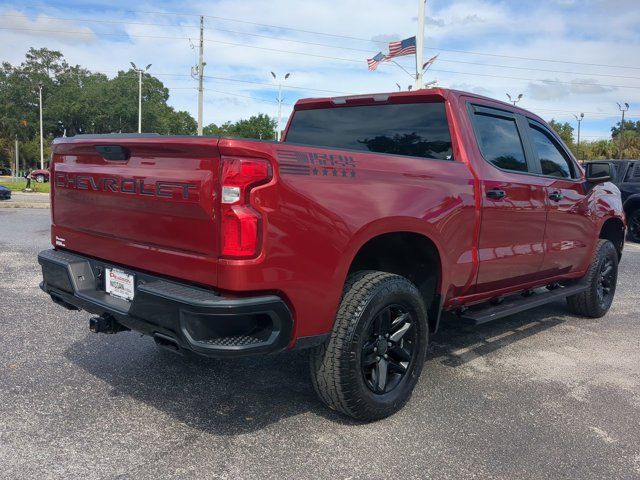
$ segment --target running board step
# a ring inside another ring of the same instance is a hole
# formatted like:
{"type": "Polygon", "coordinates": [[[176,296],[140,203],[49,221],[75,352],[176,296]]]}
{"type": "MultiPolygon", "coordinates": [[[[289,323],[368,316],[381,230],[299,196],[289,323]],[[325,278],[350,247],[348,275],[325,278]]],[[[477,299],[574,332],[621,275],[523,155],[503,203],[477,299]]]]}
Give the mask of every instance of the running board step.
{"type": "Polygon", "coordinates": [[[572,286],[562,287],[542,293],[536,293],[527,297],[521,295],[506,298],[500,305],[491,305],[487,307],[479,309],[470,309],[461,314],[459,318],[466,324],[473,325],[480,325],[501,318],[544,305],[552,301],[583,292],[587,289],[586,285],[581,283],[572,286]]]}

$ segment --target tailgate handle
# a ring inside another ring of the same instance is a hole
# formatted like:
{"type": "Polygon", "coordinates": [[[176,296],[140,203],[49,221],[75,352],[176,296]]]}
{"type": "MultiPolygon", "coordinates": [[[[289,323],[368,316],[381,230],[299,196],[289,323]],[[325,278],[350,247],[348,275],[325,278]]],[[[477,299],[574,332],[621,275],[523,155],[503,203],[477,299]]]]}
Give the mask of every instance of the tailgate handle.
{"type": "Polygon", "coordinates": [[[101,146],[96,146],[95,149],[105,160],[110,161],[124,161],[128,160],[129,156],[128,150],[121,146],[117,145],[103,145],[101,146]]]}

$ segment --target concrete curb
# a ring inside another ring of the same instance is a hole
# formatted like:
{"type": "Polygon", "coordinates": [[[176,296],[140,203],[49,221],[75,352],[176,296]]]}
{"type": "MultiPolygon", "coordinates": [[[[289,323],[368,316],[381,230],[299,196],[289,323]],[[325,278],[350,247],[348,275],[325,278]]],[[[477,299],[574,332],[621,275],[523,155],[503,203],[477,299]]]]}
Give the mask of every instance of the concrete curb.
{"type": "Polygon", "coordinates": [[[41,209],[50,208],[50,204],[44,202],[38,203],[18,202],[4,201],[0,203],[0,208],[26,208],[41,209]]]}

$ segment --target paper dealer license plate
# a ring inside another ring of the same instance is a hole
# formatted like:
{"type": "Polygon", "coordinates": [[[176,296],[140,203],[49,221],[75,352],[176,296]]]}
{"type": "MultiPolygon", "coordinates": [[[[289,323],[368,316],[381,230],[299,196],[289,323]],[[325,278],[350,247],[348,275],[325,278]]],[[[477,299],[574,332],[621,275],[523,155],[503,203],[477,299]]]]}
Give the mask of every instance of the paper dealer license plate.
{"type": "Polygon", "coordinates": [[[105,269],[106,278],[105,285],[105,289],[107,293],[115,297],[129,301],[133,300],[135,294],[134,289],[135,282],[134,276],[118,269],[105,269]]]}

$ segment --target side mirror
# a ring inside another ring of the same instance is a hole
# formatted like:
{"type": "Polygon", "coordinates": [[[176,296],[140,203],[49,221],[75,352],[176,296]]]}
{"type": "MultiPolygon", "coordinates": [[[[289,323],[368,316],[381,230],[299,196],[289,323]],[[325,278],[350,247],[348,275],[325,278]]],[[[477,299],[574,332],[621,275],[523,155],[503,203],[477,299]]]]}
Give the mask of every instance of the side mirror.
{"type": "Polygon", "coordinates": [[[591,183],[601,183],[609,181],[613,178],[613,169],[611,163],[607,162],[591,162],[586,164],[586,180],[591,183]]]}

